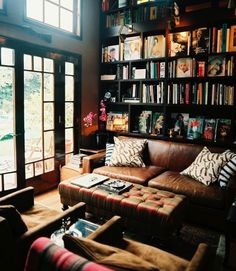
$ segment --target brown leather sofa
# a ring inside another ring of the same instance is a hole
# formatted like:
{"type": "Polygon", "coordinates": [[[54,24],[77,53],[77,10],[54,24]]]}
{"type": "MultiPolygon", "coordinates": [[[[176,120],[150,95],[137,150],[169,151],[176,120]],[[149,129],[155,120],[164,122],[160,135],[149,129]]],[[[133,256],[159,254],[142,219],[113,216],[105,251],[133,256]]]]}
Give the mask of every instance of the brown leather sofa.
{"type": "MultiPolygon", "coordinates": [[[[103,166],[105,152],[85,157],[83,161],[83,169],[84,173],[93,172],[111,177],[112,178],[117,178],[139,184],[169,191],[179,194],[186,195],[189,199],[189,207],[187,213],[187,220],[191,222],[207,226],[221,230],[224,229],[225,218],[229,207],[236,193],[236,178],[231,179],[225,189],[220,188],[219,183],[213,183],[209,187],[189,177],[181,175],[180,172],[189,166],[193,162],[204,146],[200,145],[151,139],[148,139],[148,143],[144,153],[144,160],[146,167],[142,168],[119,167],[103,166]]],[[[210,152],[222,152],[226,149],[222,147],[209,147],[210,152]]],[[[124,139],[131,137],[122,137],[124,139]]]]}

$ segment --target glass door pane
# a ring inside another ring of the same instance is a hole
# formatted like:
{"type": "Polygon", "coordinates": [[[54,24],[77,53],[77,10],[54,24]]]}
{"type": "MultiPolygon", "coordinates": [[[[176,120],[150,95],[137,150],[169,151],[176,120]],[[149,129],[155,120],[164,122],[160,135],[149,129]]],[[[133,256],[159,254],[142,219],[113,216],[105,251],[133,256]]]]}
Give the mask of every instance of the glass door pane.
{"type": "Polygon", "coordinates": [[[54,144],[55,136],[54,125],[54,109],[55,105],[54,96],[54,62],[52,59],[39,57],[38,56],[24,55],[24,112],[25,134],[25,165],[26,179],[27,179],[55,170],[55,149],[54,144]]]}
{"type": "Polygon", "coordinates": [[[17,168],[16,163],[16,151],[15,144],[16,146],[15,135],[15,69],[14,65],[15,53],[13,49],[9,48],[1,47],[0,79],[0,192],[16,188],[17,186],[17,177],[16,172],[17,168]]]}
{"type": "Polygon", "coordinates": [[[65,163],[69,163],[74,151],[74,86],[75,80],[74,63],[66,62],[65,63],[65,152],[66,156],[65,163]]]}

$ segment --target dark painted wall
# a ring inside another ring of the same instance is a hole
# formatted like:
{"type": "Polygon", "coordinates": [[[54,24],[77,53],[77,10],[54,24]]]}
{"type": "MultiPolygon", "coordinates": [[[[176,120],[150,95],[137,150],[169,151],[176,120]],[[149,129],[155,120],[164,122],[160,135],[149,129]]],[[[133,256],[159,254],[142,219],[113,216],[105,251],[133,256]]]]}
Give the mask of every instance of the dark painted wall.
{"type": "MultiPolygon", "coordinates": [[[[81,119],[91,111],[97,112],[98,82],[99,56],[99,0],[81,0],[82,4],[82,8],[81,12],[82,16],[82,28],[81,30],[82,36],[81,40],[65,34],[61,34],[59,31],[55,31],[49,28],[45,29],[37,25],[32,25],[24,19],[24,10],[25,0],[12,0],[7,2],[7,15],[0,15],[0,35],[25,41],[35,44],[79,54],[82,56],[82,61],[81,88],[82,92],[81,99],[81,119]],[[29,33],[26,27],[30,27],[35,31],[45,34],[52,34],[52,41],[49,43],[38,37],[29,33]],[[18,27],[22,26],[26,28],[18,27]]],[[[82,123],[83,144],[88,144],[86,142],[89,134],[93,131],[97,129],[96,125],[91,128],[85,128],[82,123]]]]}

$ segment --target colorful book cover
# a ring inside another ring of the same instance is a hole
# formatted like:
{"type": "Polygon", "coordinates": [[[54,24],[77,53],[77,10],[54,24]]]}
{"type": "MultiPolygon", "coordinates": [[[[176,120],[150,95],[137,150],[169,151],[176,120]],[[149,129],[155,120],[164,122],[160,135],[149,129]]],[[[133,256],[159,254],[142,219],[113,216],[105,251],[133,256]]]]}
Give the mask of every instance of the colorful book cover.
{"type": "Polygon", "coordinates": [[[152,114],[152,111],[142,111],[140,115],[139,116],[139,122],[138,129],[139,133],[151,133],[152,114]]]}
{"type": "Polygon", "coordinates": [[[201,27],[203,28],[198,28],[192,31],[192,53],[198,54],[203,53],[208,53],[209,49],[209,29],[206,27],[201,27]]]}
{"type": "Polygon", "coordinates": [[[177,58],[176,65],[176,76],[177,78],[186,77],[191,77],[192,75],[192,58],[179,58],[178,60],[177,58]]]}
{"type": "Polygon", "coordinates": [[[225,142],[229,140],[231,135],[231,120],[229,119],[217,119],[216,123],[215,140],[216,142],[220,141],[224,141],[225,142]]]}
{"type": "Polygon", "coordinates": [[[164,125],[164,122],[165,118],[163,113],[158,112],[154,112],[153,114],[152,123],[152,129],[151,133],[154,135],[158,135],[162,134],[164,125]]]}
{"type": "Polygon", "coordinates": [[[112,46],[108,46],[108,62],[112,62],[119,61],[119,45],[110,45],[112,46]]]}
{"type": "Polygon", "coordinates": [[[108,112],[107,117],[106,126],[106,130],[112,131],[127,132],[128,130],[128,113],[126,112],[114,112],[110,111],[112,112],[108,112]]]}
{"type": "Polygon", "coordinates": [[[131,60],[140,59],[141,57],[141,40],[140,36],[136,36],[132,37],[129,37],[125,39],[124,44],[124,60],[131,60]]]}
{"type": "Polygon", "coordinates": [[[187,113],[171,113],[171,123],[172,121],[171,129],[173,129],[174,133],[174,135],[179,136],[185,137],[187,134],[189,118],[189,114],[187,113]]]}
{"type": "Polygon", "coordinates": [[[169,42],[168,51],[169,51],[168,55],[171,56],[185,56],[189,54],[190,46],[191,31],[185,31],[183,32],[173,33],[169,34],[169,42]]]}
{"type": "Polygon", "coordinates": [[[203,136],[202,134],[203,139],[209,141],[213,141],[214,139],[215,132],[215,128],[216,120],[214,119],[205,119],[205,123],[204,127],[203,136]]]}
{"type": "Polygon", "coordinates": [[[195,118],[189,118],[187,134],[187,138],[193,140],[201,138],[202,134],[203,134],[204,120],[205,119],[197,117],[195,118]]]}
{"type": "Polygon", "coordinates": [[[226,63],[224,55],[215,55],[213,56],[209,56],[208,58],[208,62],[207,75],[210,77],[221,76],[225,76],[225,67],[226,63]]]}
{"type": "Polygon", "coordinates": [[[164,35],[157,35],[155,36],[148,36],[147,39],[147,47],[148,45],[147,52],[147,57],[150,58],[157,58],[164,57],[165,55],[165,39],[164,35]]]}

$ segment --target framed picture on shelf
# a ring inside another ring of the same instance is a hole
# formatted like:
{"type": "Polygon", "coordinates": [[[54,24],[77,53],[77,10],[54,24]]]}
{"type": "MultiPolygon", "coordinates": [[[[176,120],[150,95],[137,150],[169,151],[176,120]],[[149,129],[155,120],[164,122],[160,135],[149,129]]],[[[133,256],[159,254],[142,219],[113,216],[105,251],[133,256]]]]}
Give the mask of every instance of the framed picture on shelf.
{"type": "Polygon", "coordinates": [[[111,131],[124,132],[128,132],[128,113],[126,112],[114,112],[110,111],[112,112],[108,112],[107,117],[106,126],[106,130],[111,131]]]}
{"type": "Polygon", "coordinates": [[[192,75],[192,58],[179,58],[178,60],[177,58],[176,65],[176,76],[177,78],[184,77],[191,77],[192,75]]]}
{"type": "Polygon", "coordinates": [[[230,29],[230,33],[229,46],[229,51],[236,51],[236,25],[232,25],[230,29]]]}
{"type": "Polygon", "coordinates": [[[187,134],[187,138],[193,140],[200,139],[203,133],[204,121],[204,119],[202,118],[197,117],[195,118],[189,118],[187,134]]]}
{"type": "Polygon", "coordinates": [[[141,57],[141,40],[140,36],[132,36],[134,37],[129,37],[125,39],[124,44],[124,60],[131,60],[140,59],[141,57]]]}
{"type": "Polygon", "coordinates": [[[151,133],[152,116],[152,111],[150,111],[144,110],[144,112],[143,110],[139,116],[139,120],[138,129],[139,133],[151,133]]]}
{"type": "Polygon", "coordinates": [[[229,140],[231,132],[231,120],[229,119],[217,119],[216,123],[215,140],[216,142],[223,141],[225,142],[229,140]]]}
{"type": "Polygon", "coordinates": [[[171,129],[173,129],[173,135],[179,137],[186,137],[187,133],[189,117],[189,113],[171,113],[171,118],[172,122],[171,129]]]}
{"type": "Polygon", "coordinates": [[[203,132],[203,136],[202,136],[204,140],[211,141],[215,140],[214,139],[215,133],[215,128],[216,120],[214,119],[205,119],[204,129],[203,132]]]}
{"type": "Polygon", "coordinates": [[[173,56],[184,56],[188,55],[190,50],[190,46],[191,32],[189,31],[185,31],[181,32],[175,33],[170,33],[169,36],[169,40],[168,51],[169,51],[168,55],[172,57],[173,56]]]}
{"type": "Polygon", "coordinates": [[[152,129],[151,134],[154,135],[161,135],[163,130],[165,117],[163,113],[158,112],[154,112],[153,114],[152,125],[152,129]]]}
{"type": "Polygon", "coordinates": [[[212,55],[214,56],[209,56],[208,59],[207,75],[210,77],[221,76],[225,76],[225,68],[226,64],[225,57],[224,55],[212,55]]]}
{"type": "Polygon", "coordinates": [[[108,46],[108,62],[112,62],[119,61],[119,45],[110,45],[112,46],[108,46]]]}
{"type": "Polygon", "coordinates": [[[209,47],[209,28],[205,27],[201,27],[203,28],[198,28],[193,30],[192,33],[192,52],[196,54],[203,53],[208,53],[209,47]]]}
{"type": "Polygon", "coordinates": [[[165,55],[165,39],[164,35],[158,35],[154,36],[148,36],[147,39],[147,48],[144,49],[147,49],[147,58],[157,58],[164,57],[165,55]]]}

